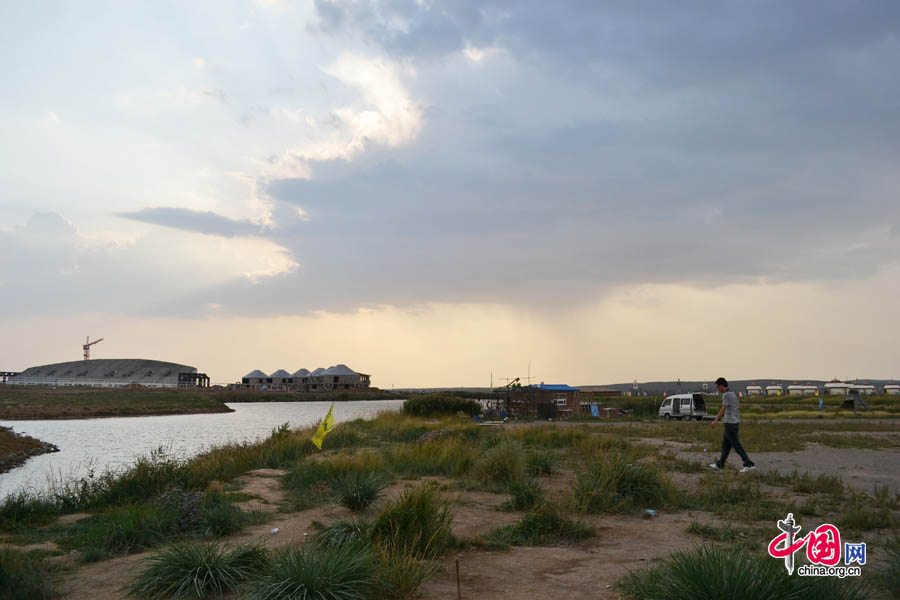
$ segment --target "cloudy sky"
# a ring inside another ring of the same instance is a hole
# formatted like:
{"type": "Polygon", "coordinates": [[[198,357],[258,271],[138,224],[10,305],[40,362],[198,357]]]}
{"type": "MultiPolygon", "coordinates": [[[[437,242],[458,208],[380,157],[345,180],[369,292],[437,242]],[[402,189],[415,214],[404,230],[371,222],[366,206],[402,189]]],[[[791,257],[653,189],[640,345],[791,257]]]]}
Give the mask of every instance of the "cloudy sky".
{"type": "Polygon", "coordinates": [[[253,370],[313,368],[342,362],[371,374],[379,386],[480,385],[525,373],[529,359],[538,380],[579,384],[667,378],[761,378],[900,377],[900,110],[900,3],[836,1],[677,2],[364,0],[165,2],[36,2],[0,3],[0,308],[0,370],[79,358],[83,336],[104,337],[94,356],[159,358],[192,364],[224,383],[253,370]]]}

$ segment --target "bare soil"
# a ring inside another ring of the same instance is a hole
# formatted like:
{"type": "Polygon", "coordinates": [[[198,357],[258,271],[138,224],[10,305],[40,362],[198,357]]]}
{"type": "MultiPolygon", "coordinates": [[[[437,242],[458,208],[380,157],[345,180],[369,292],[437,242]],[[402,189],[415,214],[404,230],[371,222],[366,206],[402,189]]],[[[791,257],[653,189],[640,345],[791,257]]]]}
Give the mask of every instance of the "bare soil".
{"type": "Polygon", "coordinates": [[[652,560],[666,556],[673,551],[686,548],[698,542],[698,538],[686,533],[686,528],[696,517],[681,513],[662,515],[656,518],[622,517],[587,518],[598,530],[598,537],[582,545],[550,547],[516,547],[504,552],[473,551],[445,558],[444,568],[420,589],[421,597],[426,600],[456,598],[455,559],[460,559],[460,585],[463,598],[478,598],[532,600],[552,598],[579,599],[616,599],[620,596],[612,587],[628,570],[645,567],[652,560]]]}
{"type": "MultiPolygon", "coordinates": [[[[756,452],[746,447],[748,454],[761,472],[773,470],[787,476],[796,471],[801,474],[808,471],[812,476],[829,475],[840,477],[848,487],[857,491],[871,493],[876,485],[900,492],[900,450],[894,449],[877,450],[838,448],[815,445],[802,451],[792,452],[756,452]]],[[[679,452],[680,457],[690,460],[702,460],[710,463],[718,458],[718,449],[713,453],[679,452]]],[[[740,459],[732,451],[725,468],[740,468],[740,459]]]]}

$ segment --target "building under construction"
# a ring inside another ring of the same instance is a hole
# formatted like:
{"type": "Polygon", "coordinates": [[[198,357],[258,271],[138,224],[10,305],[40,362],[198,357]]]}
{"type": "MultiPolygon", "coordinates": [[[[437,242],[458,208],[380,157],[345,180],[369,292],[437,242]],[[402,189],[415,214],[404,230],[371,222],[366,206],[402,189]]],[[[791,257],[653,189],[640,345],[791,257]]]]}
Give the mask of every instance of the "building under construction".
{"type": "Polygon", "coordinates": [[[517,386],[508,386],[504,389],[505,395],[505,404],[510,415],[522,419],[538,419],[567,418],[575,416],[591,416],[591,405],[607,402],[609,398],[621,398],[622,393],[614,390],[592,386],[577,388],[564,384],[541,384],[539,385],[517,386]]]}
{"type": "Polygon", "coordinates": [[[90,387],[130,387],[192,389],[209,387],[210,378],[193,366],[161,361],[142,359],[93,359],[58,363],[31,367],[22,372],[7,377],[6,385],[41,385],[63,387],[77,386],[90,387]]]}
{"type": "Polygon", "coordinates": [[[254,370],[243,377],[241,383],[231,387],[242,389],[309,392],[320,392],[368,389],[370,385],[370,375],[354,371],[345,365],[340,364],[327,368],[318,368],[313,371],[301,369],[291,373],[282,369],[275,371],[268,375],[260,370],[254,370]]]}

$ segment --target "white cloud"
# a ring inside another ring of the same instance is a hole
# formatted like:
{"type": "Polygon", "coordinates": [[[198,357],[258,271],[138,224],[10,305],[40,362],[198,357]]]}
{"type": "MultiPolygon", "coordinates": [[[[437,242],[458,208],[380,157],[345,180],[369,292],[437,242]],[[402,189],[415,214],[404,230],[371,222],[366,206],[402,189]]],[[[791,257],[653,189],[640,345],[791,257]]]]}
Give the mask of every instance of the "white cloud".
{"type": "Polygon", "coordinates": [[[284,151],[277,164],[264,169],[265,178],[293,177],[308,178],[311,174],[309,163],[313,161],[350,160],[373,144],[391,148],[403,146],[415,140],[424,125],[421,106],[414,100],[399,76],[398,67],[386,59],[373,59],[354,54],[344,54],[322,70],[347,86],[361,91],[361,97],[355,103],[330,110],[330,118],[318,119],[300,109],[293,110],[281,107],[272,110],[276,116],[311,131],[312,140],[307,144],[284,151]]]}
{"type": "Polygon", "coordinates": [[[475,63],[482,63],[487,59],[504,53],[505,51],[501,48],[494,46],[478,47],[467,44],[463,49],[462,52],[466,58],[475,63]]]}
{"type": "Polygon", "coordinates": [[[151,227],[147,233],[134,239],[115,242],[84,236],[65,218],[55,213],[35,214],[26,226],[0,233],[0,271],[4,272],[6,281],[16,283],[17,297],[0,299],[0,308],[27,313],[37,306],[56,311],[92,309],[116,312],[155,311],[175,299],[221,285],[242,281],[253,283],[295,271],[299,266],[289,251],[273,241],[259,237],[237,237],[229,238],[176,231],[160,227],[151,227]],[[21,306],[26,299],[31,308],[21,306]],[[95,291],[102,288],[102,295],[95,291]]]}

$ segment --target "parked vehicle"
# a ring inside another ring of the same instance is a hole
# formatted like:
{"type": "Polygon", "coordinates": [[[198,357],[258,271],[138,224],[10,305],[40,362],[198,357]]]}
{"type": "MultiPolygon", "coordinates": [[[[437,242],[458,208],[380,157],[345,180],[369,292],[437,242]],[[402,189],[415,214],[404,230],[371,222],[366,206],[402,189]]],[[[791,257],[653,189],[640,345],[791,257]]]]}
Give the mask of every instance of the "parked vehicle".
{"type": "Polygon", "coordinates": [[[688,393],[686,394],[679,394],[666,397],[660,406],[658,415],[668,421],[671,419],[688,419],[693,418],[700,422],[707,414],[706,406],[703,393],[688,393]]]}

